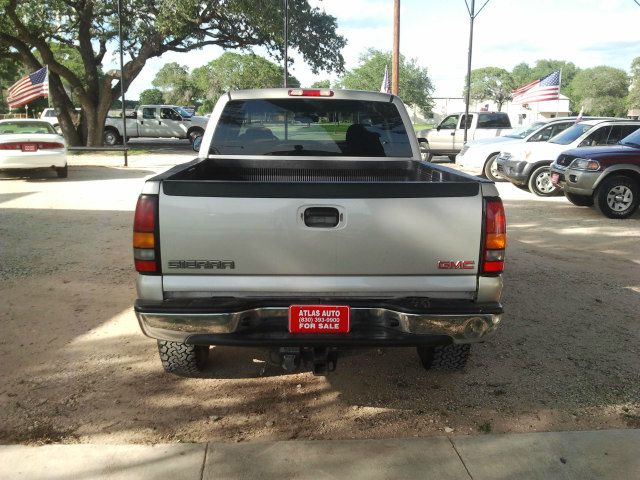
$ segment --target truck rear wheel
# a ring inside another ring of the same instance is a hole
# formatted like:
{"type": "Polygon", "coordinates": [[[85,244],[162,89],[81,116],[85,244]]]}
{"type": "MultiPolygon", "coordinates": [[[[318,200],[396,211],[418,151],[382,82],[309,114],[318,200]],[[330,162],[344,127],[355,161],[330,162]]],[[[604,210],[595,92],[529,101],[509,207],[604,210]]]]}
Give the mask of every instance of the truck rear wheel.
{"type": "Polygon", "coordinates": [[[115,130],[111,129],[107,129],[104,133],[104,143],[109,146],[114,146],[120,143],[121,142],[121,138],[115,130]]]}
{"type": "Polygon", "coordinates": [[[470,344],[449,344],[451,345],[433,346],[420,346],[416,348],[421,362],[424,368],[428,370],[433,369],[459,370],[465,367],[470,354],[470,344]]]}
{"type": "Polygon", "coordinates": [[[169,341],[157,340],[159,354],[163,367],[166,372],[186,377],[196,377],[203,371],[206,365],[209,354],[209,346],[201,346],[169,341]]]}

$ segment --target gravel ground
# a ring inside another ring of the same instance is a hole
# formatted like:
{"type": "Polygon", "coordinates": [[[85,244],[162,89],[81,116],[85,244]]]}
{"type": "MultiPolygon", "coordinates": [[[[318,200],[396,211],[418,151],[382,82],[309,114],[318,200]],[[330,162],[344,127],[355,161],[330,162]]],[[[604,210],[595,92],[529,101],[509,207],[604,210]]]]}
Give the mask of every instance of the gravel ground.
{"type": "Polygon", "coordinates": [[[413,349],[369,350],[341,358],[336,374],[316,378],[307,371],[288,375],[267,363],[267,353],[258,349],[214,348],[207,379],[185,379],[163,374],[154,342],[141,334],[131,308],[135,295],[130,242],[132,210],[145,177],[192,156],[188,151],[181,155],[133,156],[130,169],[119,168],[119,157],[88,155],[73,157],[68,179],[0,176],[0,286],[2,330],[0,346],[0,443],[37,442],[149,443],[179,441],[236,441],[306,438],[328,439],[424,436],[449,432],[465,434],[640,427],[640,214],[626,221],[608,220],[590,209],[574,207],[562,198],[539,199],[508,184],[499,184],[507,210],[510,235],[504,297],[506,313],[499,333],[484,344],[475,346],[466,372],[450,373],[422,371],[413,349]]]}

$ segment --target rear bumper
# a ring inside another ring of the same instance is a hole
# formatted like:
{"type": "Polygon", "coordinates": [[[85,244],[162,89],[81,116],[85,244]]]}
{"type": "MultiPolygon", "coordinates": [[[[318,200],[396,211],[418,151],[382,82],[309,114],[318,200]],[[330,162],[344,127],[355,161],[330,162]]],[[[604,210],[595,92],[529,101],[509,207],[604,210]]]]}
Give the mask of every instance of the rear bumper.
{"type": "Polygon", "coordinates": [[[270,299],[243,301],[227,298],[214,300],[167,300],[160,302],[136,301],[135,312],[143,332],[148,336],[156,339],[203,345],[276,346],[318,346],[322,345],[341,346],[387,346],[464,343],[481,341],[494,333],[500,322],[503,309],[499,303],[478,304],[468,301],[430,301],[426,299],[405,299],[394,302],[369,300],[325,299],[321,300],[295,299],[280,300],[270,299]],[[288,330],[288,305],[305,303],[335,305],[350,305],[351,331],[345,334],[291,334],[288,330]]]}
{"type": "Polygon", "coordinates": [[[61,168],[67,164],[67,157],[65,151],[41,151],[37,152],[29,153],[22,152],[15,154],[0,156],[0,170],[5,169],[30,169],[56,167],[61,168]]]}

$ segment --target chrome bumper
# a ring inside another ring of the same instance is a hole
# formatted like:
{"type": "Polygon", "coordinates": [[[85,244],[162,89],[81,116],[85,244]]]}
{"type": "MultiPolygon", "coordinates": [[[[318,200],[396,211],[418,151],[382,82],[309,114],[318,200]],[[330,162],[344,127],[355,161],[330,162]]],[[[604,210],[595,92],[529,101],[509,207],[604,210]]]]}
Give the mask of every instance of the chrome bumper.
{"type": "MultiPolygon", "coordinates": [[[[356,318],[378,326],[383,325],[387,331],[391,330],[399,335],[434,336],[445,336],[450,338],[453,343],[469,343],[483,340],[495,332],[501,320],[501,313],[445,314],[420,314],[408,313],[382,308],[363,308],[351,307],[351,318],[356,318]]],[[[245,324],[259,325],[262,320],[279,321],[281,325],[288,325],[288,307],[266,307],[228,313],[170,313],[136,312],[141,329],[149,337],[162,340],[181,342],[187,342],[189,337],[197,335],[215,335],[234,334],[241,335],[245,324]]]]}

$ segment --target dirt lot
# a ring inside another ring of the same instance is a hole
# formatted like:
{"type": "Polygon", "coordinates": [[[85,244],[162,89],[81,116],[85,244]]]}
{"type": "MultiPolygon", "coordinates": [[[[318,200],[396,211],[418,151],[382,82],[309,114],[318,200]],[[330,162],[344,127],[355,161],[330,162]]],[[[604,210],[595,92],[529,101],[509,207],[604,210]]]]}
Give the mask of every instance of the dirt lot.
{"type": "MultiPolygon", "coordinates": [[[[425,436],[451,429],[456,433],[513,432],[640,427],[640,214],[626,221],[608,220],[590,209],[573,207],[562,198],[538,199],[507,184],[499,185],[506,204],[510,233],[504,300],[506,311],[500,332],[488,342],[475,347],[465,373],[423,372],[412,349],[367,350],[341,359],[336,374],[316,378],[308,372],[287,375],[265,362],[267,355],[261,350],[215,348],[208,379],[184,379],[163,374],[154,342],[141,334],[131,308],[135,295],[130,243],[133,207],[144,178],[177,162],[175,154],[132,158],[132,168],[72,166],[68,179],[0,177],[0,320],[0,442],[90,442],[99,443],[197,441],[240,441],[303,438],[355,438],[425,436]]],[[[73,162],[101,164],[105,159],[83,156],[73,162]]]]}

